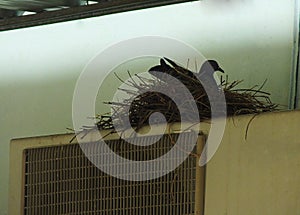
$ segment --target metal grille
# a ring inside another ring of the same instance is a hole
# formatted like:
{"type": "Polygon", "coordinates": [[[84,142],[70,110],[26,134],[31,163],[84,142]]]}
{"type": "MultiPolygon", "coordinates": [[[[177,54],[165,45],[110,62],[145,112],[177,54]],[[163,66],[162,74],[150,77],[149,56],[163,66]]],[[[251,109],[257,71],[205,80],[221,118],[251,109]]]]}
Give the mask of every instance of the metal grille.
{"type": "MultiPolygon", "coordinates": [[[[194,214],[195,202],[196,159],[191,155],[174,171],[160,178],[148,181],[141,181],[137,182],[118,179],[108,175],[96,168],[85,156],[78,144],[66,145],[42,148],[29,149],[25,150],[24,214],[29,215],[33,215],[84,214],[88,214],[92,215],[96,214],[119,215],[124,214],[136,215],[140,214],[147,215],[160,215],[171,214],[175,215],[194,214]]],[[[122,140],[112,140],[106,142],[111,148],[122,156],[129,158],[136,157],[148,158],[152,159],[160,156],[170,150],[174,146],[170,143],[169,136],[165,135],[156,143],[147,147],[135,146],[127,143],[122,140]]],[[[141,141],[150,141],[150,139],[143,137],[141,141]]],[[[189,139],[189,133],[186,133],[184,138],[189,139]]],[[[172,138],[177,138],[177,134],[171,134],[172,138]]],[[[90,144],[100,144],[98,143],[87,143],[90,144]]]]}
{"type": "Polygon", "coordinates": [[[0,0],[0,8],[8,9],[13,10],[26,10],[33,11],[37,9],[42,9],[46,8],[63,6],[76,5],[80,5],[80,0],[46,0],[21,0],[23,1],[17,0],[0,0]]]}
{"type": "Polygon", "coordinates": [[[6,12],[1,13],[2,11],[0,10],[0,31],[7,30],[36,26],[43,25],[60,22],[64,22],[74,20],[106,15],[148,8],[156,7],[187,2],[196,1],[196,0],[134,0],[97,0],[98,4],[77,7],[73,7],[66,9],[54,11],[50,11],[39,13],[35,15],[15,17],[17,15],[14,13],[10,13],[6,14],[6,12]],[[13,17],[1,20],[1,16],[8,17],[12,16],[13,17]]]}

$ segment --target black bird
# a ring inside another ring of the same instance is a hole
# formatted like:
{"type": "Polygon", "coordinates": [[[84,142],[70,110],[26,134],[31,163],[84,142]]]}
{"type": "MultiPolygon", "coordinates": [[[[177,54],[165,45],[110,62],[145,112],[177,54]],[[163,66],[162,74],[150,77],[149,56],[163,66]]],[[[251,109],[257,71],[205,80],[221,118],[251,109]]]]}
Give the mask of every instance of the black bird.
{"type": "MultiPolygon", "coordinates": [[[[224,71],[218,64],[215,60],[208,60],[203,63],[200,69],[199,73],[195,73],[178,65],[171,60],[167,58],[160,59],[160,65],[155,66],[149,69],[149,73],[153,75],[166,83],[171,84],[170,77],[168,76],[172,76],[182,82],[192,94],[196,100],[200,98],[194,93],[196,88],[201,88],[205,91],[206,95],[209,100],[211,111],[211,117],[222,117],[226,116],[226,104],[224,95],[222,89],[218,85],[214,77],[214,73],[217,71],[224,73],[224,71]],[[165,61],[166,60],[170,65],[168,65],[165,61]]],[[[201,102],[196,105],[202,105],[201,102]]],[[[198,106],[199,110],[203,108],[198,106]]]]}
{"type": "MultiPolygon", "coordinates": [[[[199,78],[201,81],[206,81],[208,80],[211,85],[211,81],[215,79],[213,77],[214,72],[219,71],[223,73],[224,73],[224,71],[218,64],[215,60],[208,60],[203,63],[200,69],[199,73],[195,73],[178,65],[175,62],[165,57],[161,59],[160,60],[160,65],[155,66],[149,69],[149,73],[153,75],[161,80],[165,82],[169,81],[168,75],[170,75],[176,78],[181,81],[184,85],[188,82],[193,81],[199,82],[199,78]],[[171,66],[168,65],[164,60],[165,59],[171,66]]],[[[214,85],[216,85],[216,82],[214,81],[214,85]]]]}

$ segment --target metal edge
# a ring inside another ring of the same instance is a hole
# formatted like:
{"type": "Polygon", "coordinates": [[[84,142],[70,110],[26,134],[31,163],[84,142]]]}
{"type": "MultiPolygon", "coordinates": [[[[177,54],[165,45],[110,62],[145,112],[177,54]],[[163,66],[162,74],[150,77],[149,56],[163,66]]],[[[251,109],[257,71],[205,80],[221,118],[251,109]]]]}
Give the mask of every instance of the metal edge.
{"type": "Polygon", "coordinates": [[[288,108],[291,109],[296,109],[299,104],[298,105],[299,92],[298,85],[299,80],[296,79],[298,79],[299,67],[300,56],[299,55],[299,21],[300,17],[299,15],[300,11],[299,6],[299,1],[295,0],[294,5],[295,5],[294,10],[294,21],[293,40],[292,61],[292,69],[290,75],[290,84],[289,95],[288,108]]]}

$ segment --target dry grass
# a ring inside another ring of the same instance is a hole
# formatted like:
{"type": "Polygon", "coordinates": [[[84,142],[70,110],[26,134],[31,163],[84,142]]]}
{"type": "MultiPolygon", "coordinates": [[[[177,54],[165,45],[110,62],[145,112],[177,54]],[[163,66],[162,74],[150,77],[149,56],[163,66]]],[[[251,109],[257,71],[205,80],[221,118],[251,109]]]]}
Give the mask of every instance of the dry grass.
{"type": "MultiPolygon", "coordinates": [[[[191,111],[191,107],[189,102],[182,93],[183,91],[182,87],[185,87],[189,89],[198,108],[199,115],[201,120],[209,120],[211,116],[211,110],[209,101],[206,92],[198,80],[196,80],[185,82],[185,86],[180,86],[170,83],[166,83],[156,78],[154,79],[145,78],[135,74],[134,78],[130,76],[130,81],[126,82],[131,86],[132,89],[119,89],[127,94],[130,98],[119,102],[107,102],[106,104],[111,106],[114,111],[111,115],[107,114],[99,115],[95,126],[100,130],[107,129],[114,129],[112,118],[116,124],[118,128],[127,129],[129,125],[138,129],[149,123],[149,118],[153,113],[158,112],[162,113],[165,117],[167,122],[181,122],[180,112],[172,99],[160,92],[168,91],[172,93],[173,98],[178,97],[177,101],[181,101],[181,109],[184,109],[187,121],[193,122],[194,118],[194,111],[191,111]],[[126,117],[129,118],[131,125],[124,123],[126,117]]],[[[246,114],[258,114],[264,112],[270,112],[276,110],[279,107],[271,102],[269,93],[262,91],[262,89],[265,83],[261,86],[255,86],[249,89],[238,88],[238,85],[243,81],[228,81],[228,77],[221,77],[221,83],[219,87],[223,90],[226,99],[227,111],[227,116],[246,114]]],[[[160,123],[158,120],[156,123],[160,123]]]]}

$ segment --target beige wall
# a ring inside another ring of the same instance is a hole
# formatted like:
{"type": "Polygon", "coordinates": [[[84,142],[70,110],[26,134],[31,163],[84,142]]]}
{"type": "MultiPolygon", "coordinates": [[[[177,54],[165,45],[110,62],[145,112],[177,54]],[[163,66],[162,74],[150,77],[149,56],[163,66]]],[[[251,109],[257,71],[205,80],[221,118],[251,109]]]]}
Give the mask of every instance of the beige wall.
{"type": "MultiPolygon", "coordinates": [[[[206,166],[205,205],[205,215],[291,215],[300,214],[300,155],[300,110],[298,111],[291,111],[260,114],[253,118],[253,115],[241,116],[228,119],[223,139],[218,150],[210,161],[206,166]],[[248,126],[247,138],[245,138],[247,128],[248,126]]],[[[10,184],[10,191],[12,191],[10,197],[10,214],[13,215],[17,212],[11,212],[20,208],[21,167],[23,162],[22,155],[24,148],[33,147],[43,147],[55,144],[59,145],[64,144],[68,144],[73,135],[55,135],[32,138],[18,139],[11,142],[11,174],[16,177],[11,177],[10,184]]],[[[87,142],[97,139],[96,133],[93,133],[83,140],[87,142]]],[[[206,123],[202,123],[202,130],[206,135],[211,124],[206,123]]],[[[170,126],[170,131],[178,131],[178,124],[170,126]]],[[[154,127],[155,133],[161,133],[163,129],[159,127],[154,127]]],[[[108,138],[117,138],[115,134],[108,138]]],[[[192,129],[198,130],[197,124],[192,129]]]]}
{"type": "Polygon", "coordinates": [[[258,115],[253,120],[249,126],[247,140],[245,138],[246,128],[253,116],[242,116],[228,121],[222,142],[218,150],[212,160],[208,163],[206,181],[206,192],[205,215],[291,215],[300,214],[300,111],[282,112],[258,115]]]}

